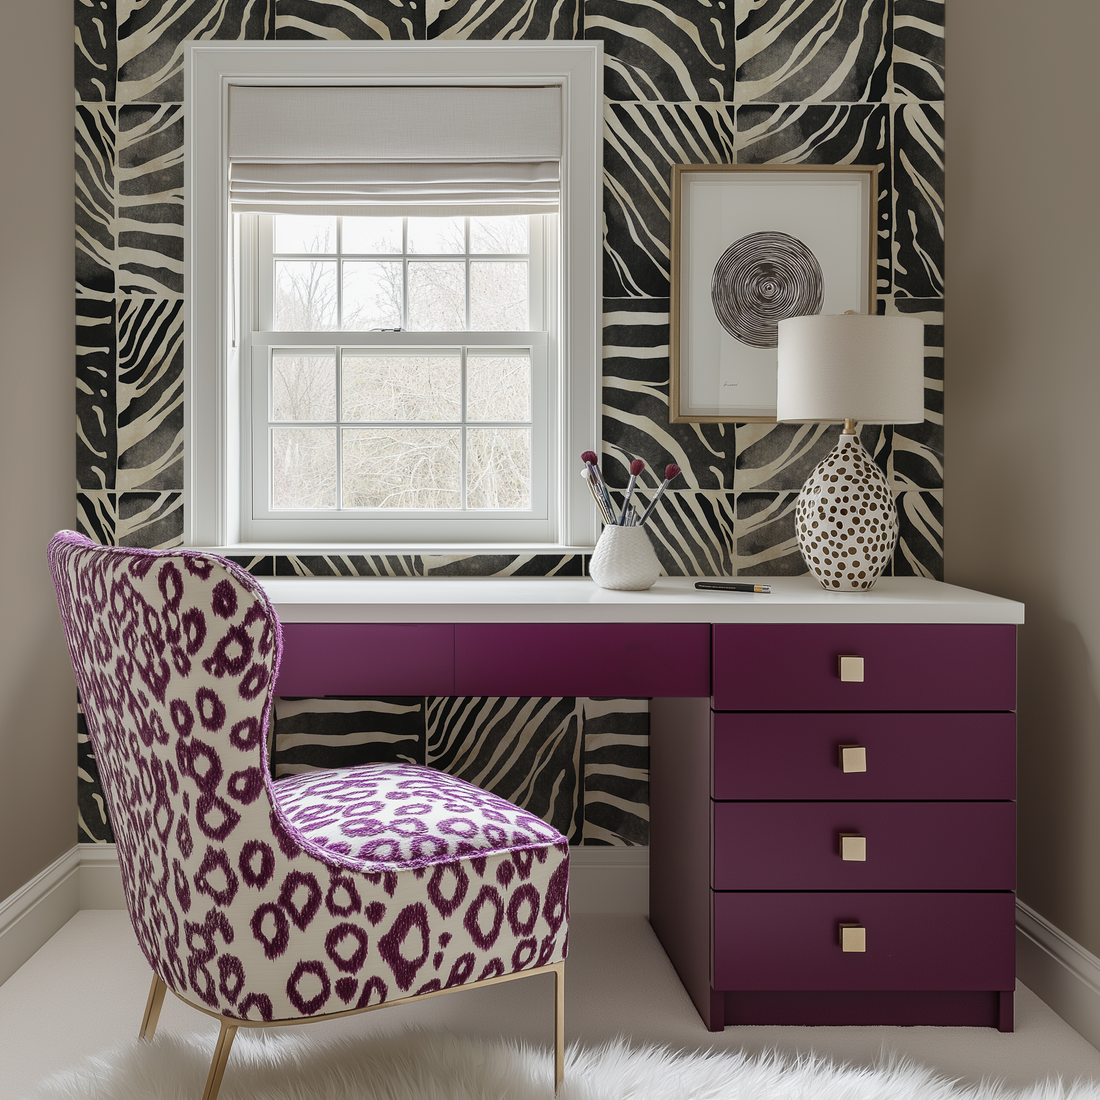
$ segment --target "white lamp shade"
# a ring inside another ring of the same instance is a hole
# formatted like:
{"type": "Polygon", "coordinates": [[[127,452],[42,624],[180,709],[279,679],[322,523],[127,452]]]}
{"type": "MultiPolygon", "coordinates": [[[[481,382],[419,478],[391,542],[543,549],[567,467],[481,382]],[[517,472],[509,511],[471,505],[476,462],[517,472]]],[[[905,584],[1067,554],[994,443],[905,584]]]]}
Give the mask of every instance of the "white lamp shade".
{"type": "Polygon", "coordinates": [[[841,421],[847,418],[875,423],[918,423],[924,420],[923,363],[923,322],[913,317],[847,314],[801,316],[778,322],[778,370],[777,421],[841,421]]]}

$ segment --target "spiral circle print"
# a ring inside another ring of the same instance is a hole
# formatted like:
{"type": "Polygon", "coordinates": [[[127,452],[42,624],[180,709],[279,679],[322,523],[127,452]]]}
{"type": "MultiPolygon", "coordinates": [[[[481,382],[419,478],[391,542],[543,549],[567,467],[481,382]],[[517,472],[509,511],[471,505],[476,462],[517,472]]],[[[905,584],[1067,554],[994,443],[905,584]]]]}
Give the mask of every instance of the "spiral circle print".
{"type": "Polygon", "coordinates": [[[778,343],[778,322],[787,318],[821,313],[824,295],[824,275],[819,262],[811,250],[799,239],[779,231],[763,231],[746,235],[727,248],[716,265],[711,279],[711,296],[716,317],[724,329],[739,342],[758,348],[776,348],[778,343]]]}

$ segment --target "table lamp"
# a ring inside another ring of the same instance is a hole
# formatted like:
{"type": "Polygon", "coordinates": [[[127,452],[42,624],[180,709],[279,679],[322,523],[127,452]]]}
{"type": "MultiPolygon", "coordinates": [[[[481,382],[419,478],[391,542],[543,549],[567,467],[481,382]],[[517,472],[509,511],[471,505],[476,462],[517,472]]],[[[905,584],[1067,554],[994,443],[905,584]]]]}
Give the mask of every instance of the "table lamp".
{"type": "Polygon", "coordinates": [[[923,323],[914,317],[843,314],[787,318],[778,323],[778,422],[844,422],[838,445],[814,470],[802,488],[796,508],[796,530],[802,557],[824,588],[834,591],[870,590],[891,559],[898,533],[898,515],[889,484],[856,435],[855,421],[898,424],[923,422],[923,323]]]}

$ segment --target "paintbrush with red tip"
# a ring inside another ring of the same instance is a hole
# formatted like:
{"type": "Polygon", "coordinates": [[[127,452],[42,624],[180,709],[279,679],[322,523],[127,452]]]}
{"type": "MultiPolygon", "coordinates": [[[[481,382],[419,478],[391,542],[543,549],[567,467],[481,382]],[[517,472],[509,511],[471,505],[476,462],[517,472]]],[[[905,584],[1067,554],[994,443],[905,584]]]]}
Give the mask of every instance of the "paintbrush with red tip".
{"type": "Polygon", "coordinates": [[[582,453],[581,457],[586,466],[589,476],[589,483],[596,496],[598,504],[606,523],[613,525],[616,523],[614,508],[598,467],[598,458],[594,451],[589,450],[582,453]]]}
{"type": "Polygon", "coordinates": [[[630,470],[630,476],[626,490],[622,510],[618,522],[619,526],[629,526],[634,525],[632,520],[628,518],[629,505],[638,477],[645,468],[645,462],[639,459],[631,461],[630,470]]]}
{"type": "Polygon", "coordinates": [[[665,479],[656,492],[653,498],[642,514],[638,524],[640,526],[644,524],[673,479],[679,475],[681,471],[680,467],[675,464],[669,464],[665,470],[665,479]]]}

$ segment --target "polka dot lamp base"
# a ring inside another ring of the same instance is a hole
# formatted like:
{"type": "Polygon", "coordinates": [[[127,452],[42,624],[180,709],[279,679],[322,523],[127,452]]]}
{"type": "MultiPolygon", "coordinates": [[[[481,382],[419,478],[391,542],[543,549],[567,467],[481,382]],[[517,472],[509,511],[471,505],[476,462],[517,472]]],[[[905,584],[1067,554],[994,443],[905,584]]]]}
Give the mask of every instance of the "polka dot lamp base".
{"type": "Polygon", "coordinates": [[[898,535],[898,520],[896,507],[884,475],[871,458],[856,435],[842,434],[836,447],[815,469],[803,487],[796,508],[797,535],[802,555],[810,571],[826,589],[838,591],[868,590],[872,587],[891,559],[898,535]]]}

